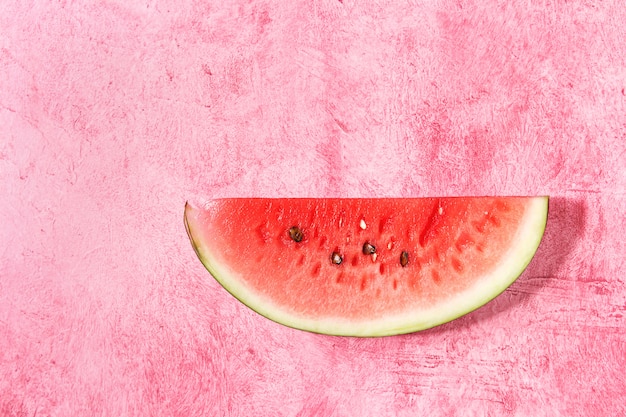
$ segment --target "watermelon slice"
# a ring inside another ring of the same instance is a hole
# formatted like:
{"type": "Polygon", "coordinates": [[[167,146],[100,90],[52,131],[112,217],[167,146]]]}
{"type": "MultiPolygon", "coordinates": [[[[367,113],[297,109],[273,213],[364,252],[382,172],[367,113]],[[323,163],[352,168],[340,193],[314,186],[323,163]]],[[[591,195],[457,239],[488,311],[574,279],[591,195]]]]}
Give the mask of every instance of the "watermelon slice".
{"type": "Polygon", "coordinates": [[[192,244],[202,263],[224,288],[242,302],[265,317],[287,326],[318,333],[355,336],[384,336],[419,331],[450,321],[483,305],[505,290],[523,271],[534,256],[543,235],[547,219],[548,197],[449,197],[443,198],[389,199],[215,199],[200,207],[186,203],[185,224],[192,244]]]}

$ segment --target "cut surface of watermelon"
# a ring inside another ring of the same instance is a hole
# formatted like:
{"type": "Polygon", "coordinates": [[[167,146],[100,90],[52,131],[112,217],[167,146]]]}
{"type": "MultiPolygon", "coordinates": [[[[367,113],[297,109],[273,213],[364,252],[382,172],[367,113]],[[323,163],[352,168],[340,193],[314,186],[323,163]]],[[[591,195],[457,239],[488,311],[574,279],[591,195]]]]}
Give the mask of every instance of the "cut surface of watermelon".
{"type": "Polygon", "coordinates": [[[536,252],[545,229],[548,207],[548,197],[445,197],[401,199],[386,198],[376,199],[238,198],[209,200],[202,207],[186,203],[184,221],[192,244],[202,263],[220,284],[235,297],[261,315],[287,326],[318,333],[351,336],[383,336],[419,331],[453,320],[485,304],[506,289],[524,270],[536,252]]]}

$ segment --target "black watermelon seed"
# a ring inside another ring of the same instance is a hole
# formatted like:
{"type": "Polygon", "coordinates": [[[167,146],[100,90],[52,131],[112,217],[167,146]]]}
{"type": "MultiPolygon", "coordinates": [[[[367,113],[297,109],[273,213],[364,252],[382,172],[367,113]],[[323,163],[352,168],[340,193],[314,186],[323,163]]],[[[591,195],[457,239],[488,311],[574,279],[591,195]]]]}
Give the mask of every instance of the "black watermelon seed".
{"type": "Polygon", "coordinates": [[[343,257],[337,252],[333,252],[331,255],[331,262],[334,264],[339,265],[342,263],[343,259],[343,257]]]}
{"type": "Polygon", "coordinates": [[[363,254],[368,255],[374,254],[376,251],[376,247],[368,242],[364,243],[362,250],[363,252],[363,254]]]}
{"type": "Polygon", "coordinates": [[[294,226],[289,229],[289,234],[292,240],[296,242],[301,242],[303,238],[303,234],[301,230],[296,226],[294,226]]]}
{"type": "Polygon", "coordinates": [[[408,251],[403,251],[401,254],[400,259],[400,263],[402,267],[406,267],[409,261],[408,251]]]}

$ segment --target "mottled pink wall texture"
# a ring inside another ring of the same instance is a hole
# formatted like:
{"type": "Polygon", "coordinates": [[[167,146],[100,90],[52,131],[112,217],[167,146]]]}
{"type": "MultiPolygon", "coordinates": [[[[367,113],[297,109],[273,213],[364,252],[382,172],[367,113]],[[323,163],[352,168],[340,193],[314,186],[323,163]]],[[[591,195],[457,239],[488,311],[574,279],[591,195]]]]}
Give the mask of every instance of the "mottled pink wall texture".
{"type": "Polygon", "coordinates": [[[459,1],[315,0],[273,1],[1,1],[0,6],[0,416],[587,416],[625,415],[626,377],[626,8],[622,1],[459,1]],[[375,339],[330,337],[285,328],[255,314],[224,291],[200,264],[186,236],[182,218],[185,200],[227,196],[398,197],[469,195],[546,195],[552,196],[547,231],[535,258],[519,280],[493,302],[453,322],[420,333],[375,339]]]}

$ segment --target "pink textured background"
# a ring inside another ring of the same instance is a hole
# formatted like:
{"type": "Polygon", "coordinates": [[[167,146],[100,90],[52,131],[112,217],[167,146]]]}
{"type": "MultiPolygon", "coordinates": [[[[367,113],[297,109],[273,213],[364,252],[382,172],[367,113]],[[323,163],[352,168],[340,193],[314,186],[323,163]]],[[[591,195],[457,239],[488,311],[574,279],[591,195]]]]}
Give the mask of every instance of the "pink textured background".
{"type": "Polygon", "coordinates": [[[72,2],[1,2],[0,15],[0,416],[138,415],[277,416],[545,416],[624,415],[626,390],[626,243],[626,10],[621,1],[402,2],[353,0],[141,2],[109,1],[95,6],[72,2]],[[185,235],[182,219],[184,200],[208,196],[424,196],[467,194],[548,194],[553,197],[546,236],[535,259],[520,280],[492,303],[457,321],[423,333],[380,339],[350,339],[310,334],[282,327],[249,311],[219,287],[198,262],[185,235]]]}

